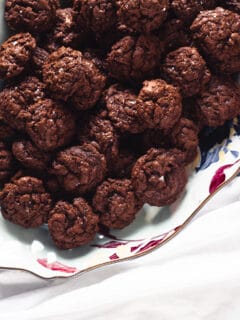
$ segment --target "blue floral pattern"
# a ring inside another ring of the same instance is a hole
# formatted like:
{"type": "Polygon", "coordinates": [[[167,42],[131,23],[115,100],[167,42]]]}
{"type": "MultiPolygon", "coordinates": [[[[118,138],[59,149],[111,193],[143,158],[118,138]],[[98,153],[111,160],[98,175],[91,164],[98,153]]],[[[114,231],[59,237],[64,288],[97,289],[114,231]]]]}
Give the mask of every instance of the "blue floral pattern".
{"type": "Polygon", "coordinates": [[[214,163],[219,162],[220,158],[220,153],[225,153],[226,155],[229,151],[236,160],[239,156],[239,150],[232,150],[229,146],[232,142],[232,137],[240,135],[240,116],[231,121],[226,122],[226,124],[220,128],[215,129],[213,128],[206,128],[204,129],[200,139],[200,161],[196,169],[197,172],[203,170],[207,168],[214,163]]]}

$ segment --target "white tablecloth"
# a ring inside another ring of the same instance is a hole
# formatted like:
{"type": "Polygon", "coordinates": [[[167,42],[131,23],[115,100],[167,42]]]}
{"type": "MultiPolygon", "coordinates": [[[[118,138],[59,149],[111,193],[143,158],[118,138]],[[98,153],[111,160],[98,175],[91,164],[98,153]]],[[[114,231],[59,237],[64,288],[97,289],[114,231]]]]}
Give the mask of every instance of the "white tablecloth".
{"type": "Polygon", "coordinates": [[[134,261],[114,265],[97,270],[66,280],[42,280],[27,273],[16,271],[0,271],[0,319],[17,320],[54,319],[87,320],[105,320],[109,319],[120,320],[182,319],[187,320],[203,319],[212,320],[240,320],[240,180],[239,178],[221,192],[218,196],[187,229],[166,245],[147,256],[134,261]]]}

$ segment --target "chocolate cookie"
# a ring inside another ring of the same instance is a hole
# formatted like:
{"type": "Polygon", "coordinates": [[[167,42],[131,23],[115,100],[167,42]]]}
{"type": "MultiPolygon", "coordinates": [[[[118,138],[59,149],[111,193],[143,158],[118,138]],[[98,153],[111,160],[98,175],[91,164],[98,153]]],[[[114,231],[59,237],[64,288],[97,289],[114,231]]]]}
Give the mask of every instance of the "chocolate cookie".
{"type": "Polygon", "coordinates": [[[7,88],[0,92],[0,110],[1,118],[11,127],[15,129],[25,131],[27,121],[31,118],[31,114],[29,110],[30,105],[33,104],[44,97],[45,93],[44,92],[45,87],[44,84],[34,77],[28,77],[18,85],[14,87],[7,88]]]}
{"type": "Polygon", "coordinates": [[[73,114],[67,110],[65,106],[59,102],[55,101],[51,99],[44,99],[40,100],[29,108],[29,112],[31,113],[31,117],[28,121],[26,127],[27,132],[32,140],[39,149],[46,151],[50,151],[58,148],[64,146],[70,142],[73,137],[75,133],[75,120],[73,114]]]}
{"type": "Polygon", "coordinates": [[[61,45],[68,47],[69,46],[73,48],[77,48],[82,42],[84,38],[84,34],[83,32],[77,25],[74,18],[74,10],[71,8],[66,8],[64,9],[58,9],[56,12],[56,21],[55,26],[52,32],[52,37],[55,41],[61,45]]]}
{"type": "Polygon", "coordinates": [[[173,0],[171,3],[171,7],[176,16],[183,21],[187,23],[191,23],[198,14],[202,11],[209,9],[213,9],[216,5],[217,1],[215,0],[203,0],[199,1],[193,0],[173,0]]]}
{"type": "Polygon", "coordinates": [[[226,121],[231,119],[240,114],[240,92],[238,87],[231,79],[227,78],[221,78],[213,77],[212,79],[206,88],[196,100],[196,102],[201,111],[203,124],[208,126],[215,127],[223,125],[226,121]]]}
{"type": "Polygon", "coordinates": [[[53,25],[55,18],[56,9],[61,6],[58,0],[46,0],[42,1],[30,0],[6,0],[5,9],[5,18],[10,28],[17,31],[22,30],[26,30],[35,33],[39,33],[50,29],[53,25]]]}
{"type": "Polygon", "coordinates": [[[86,30],[86,32],[92,32],[95,34],[102,34],[109,30],[113,28],[116,23],[116,10],[114,1],[108,0],[74,0],[73,8],[76,14],[76,22],[80,29],[86,30]]]}
{"type": "Polygon", "coordinates": [[[93,205],[96,211],[100,213],[100,223],[105,226],[109,228],[117,229],[121,229],[127,226],[134,220],[139,208],[138,209],[137,201],[135,197],[133,188],[130,180],[126,179],[121,180],[113,179],[108,179],[99,186],[93,199],[93,205]]]}
{"type": "Polygon", "coordinates": [[[119,27],[122,30],[126,30],[131,32],[148,33],[159,28],[167,17],[169,6],[169,0],[147,0],[143,1],[139,0],[131,0],[133,1],[125,0],[116,0],[117,8],[117,12],[119,27]]]}
{"type": "Polygon", "coordinates": [[[82,71],[82,53],[79,51],[70,48],[62,47],[55,51],[49,56],[43,67],[43,80],[46,85],[48,90],[51,92],[52,96],[58,99],[61,99],[65,101],[70,97],[77,91],[79,87],[79,83],[81,79],[82,71]]]}
{"type": "Polygon", "coordinates": [[[93,213],[92,208],[88,204],[83,198],[75,198],[72,204],[64,201],[59,201],[55,206],[51,212],[50,220],[49,218],[48,223],[48,228],[51,236],[56,246],[61,249],[70,249],[78,247],[91,242],[94,238],[98,230],[98,221],[99,219],[97,215],[93,213]]]}
{"type": "Polygon", "coordinates": [[[240,16],[233,12],[219,7],[214,10],[203,11],[199,14],[192,24],[191,29],[193,37],[199,46],[208,57],[208,58],[216,67],[217,71],[220,71],[224,73],[234,73],[240,71],[240,16]]]}
{"type": "Polygon", "coordinates": [[[79,110],[86,110],[94,107],[97,102],[100,98],[103,91],[105,87],[106,82],[106,78],[91,60],[85,59],[83,58],[80,66],[81,70],[81,74],[77,89],[73,95],[71,101],[74,107],[79,110]]]}
{"type": "Polygon", "coordinates": [[[36,42],[34,38],[28,33],[20,33],[11,37],[0,46],[0,79],[6,79],[14,77],[20,74],[24,69],[27,63],[30,59],[32,52],[36,46],[36,42]]]}
{"type": "Polygon", "coordinates": [[[161,56],[161,48],[160,43],[157,37],[153,36],[139,35],[141,36],[127,36],[123,38],[115,44],[113,46],[110,53],[108,55],[107,60],[110,76],[120,81],[133,82],[140,82],[149,77],[152,77],[155,73],[160,62],[161,56]]]}
{"type": "Polygon", "coordinates": [[[182,154],[173,149],[166,150],[162,149],[156,149],[152,148],[147,153],[147,154],[138,159],[132,171],[132,183],[137,197],[141,203],[147,203],[153,206],[164,206],[169,205],[176,201],[180,194],[184,189],[187,179],[184,166],[182,164],[182,154]]]}
{"type": "Polygon", "coordinates": [[[44,189],[42,181],[36,178],[26,176],[5,185],[3,189],[0,193],[0,201],[2,212],[3,217],[11,222],[26,228],[30,228],[37,227],[41,225],[46,221],[50,211],[52,207],[52,202],[49,194],[44,189]]]}
{"type": "Polygon", "coordinates": [[[98,145],[95,143],[86,143],[81,146],[74,146],[59,152],[53,164],[51,172],[56,175],[60,183],[67,192],[79,195],[81,195],[91,191],[100,183],[102,182],[105,176],[106,172],[106,161],[104,155],[98,151],[98,145]]]}
{"type": "Polygon", "coordinates": [[[145,126],[149,128],[167,130],[171,129],[179,119],[181,115],[182,111],[182,101],[181,96],[178,89],[160,79],[156,79],[158,80],[145,81],[141,90],[138,97],[138,114],[145,126]]]}
{"type": "Polygon", "coordinates": [[[137,101],[137,95],[129,89],[125,89],[118,85],[112,85],[107,91],[105,95],[105,100],[106,106],[108,110],[108,114],[114,126],[121,132],[127,132],[135,134],[138,133],[143,132],[145,128],[138,114],[138,104],[141,103],[137,101]]]}
{"type": "Polygon", "coordinates": [[[207,67],[206,63],[199,53],[197,49],[193,47],[182,47],[169,53],[166,58],[163,66],[163,70],[165,78],[171,83],[175,86],[179,88],[184,98],[185,97],[190,97],[195,95],[202,91],[211,78],[211,73],[207,67]]]}

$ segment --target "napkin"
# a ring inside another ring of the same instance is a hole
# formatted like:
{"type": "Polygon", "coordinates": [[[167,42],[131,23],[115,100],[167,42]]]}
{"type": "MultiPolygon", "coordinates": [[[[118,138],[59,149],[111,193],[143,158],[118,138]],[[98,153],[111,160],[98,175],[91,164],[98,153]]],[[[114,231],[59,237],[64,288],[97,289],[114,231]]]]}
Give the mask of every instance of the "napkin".
{"type": "Polygon", "coordinates": [[[37,320],[44,319],[59,320],[63,319],[78,320],[142,320],[161,319],[196,320],[200,319],[239,320],[240,310],[240,210],[240,181],[238,177],[204,208],[195,220],[181,233],[165,245],[147,256],[134,260],[106,267],[67,279],[43,280],[26,272],[5,270],[0,272],[0,320],[37,320]]]}

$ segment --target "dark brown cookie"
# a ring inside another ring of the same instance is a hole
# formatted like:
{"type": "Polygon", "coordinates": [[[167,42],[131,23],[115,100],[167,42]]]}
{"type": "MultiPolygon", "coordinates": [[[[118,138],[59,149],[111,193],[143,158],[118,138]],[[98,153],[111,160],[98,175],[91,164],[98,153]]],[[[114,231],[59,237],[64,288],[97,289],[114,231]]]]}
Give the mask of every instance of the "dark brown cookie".
{"type": "Polygon", "coordinates": [[[5,18],[10,28],[17,31],[22,30],[27,30],[31,32],[37,33],[45,31],[52,27],[55,19],[56,10],[60,5],[58,0],[46,0],[42,1],[30,0],[6,0],[5,9],[5,18]]]}
{"type": "Polygon", "coordinates": [[[118,10],[117,12],[119,27],[122,30],[126,30],[131,32],[148,33],[159,28],[167,17],[169,6],[169,0],[144,0],[146,1],[138,0],[117,0],[116,2],[118,10]]]}
{"type": "Polygon", "coordinates": [[[191,23],[194,19],[201,11],[209,9],[214,9],[212,8],[216,7],[217,0],[203,0],[199,1],[193,0],[173,0],[171,3],[171,7],[178,18],[187,23],[191,23]]]}
{"type": "Polygon", "coordinates": [[[92,208],[88,204],[83,198],[75,198],[72,204],[64,201],[59,201],[55,206],[51,212],[51,216],[48,222],[48,228],[51,236],[56,246],[61,249],[70,249],[78,247],[87,244],[93,240],[98,230],[98,223],[99,219],[97,215],[93,213],[92,208]]]}
{"type": "Polygon", "coordinates": [[[138,113],[140,118],[147,128],[167,130],[171,129],[179,119],[181,115],[182,111],[182,99],[178,89],[168,84],[164,81],[160,79],[156,79],[158,80],[145,81],[141,90],[138,97],[138,113]]]}
{"type": "Polygon", "coordinates": [[[84,122],[78,133],[78,139],[80,143],[95,141],[99,144],[101,152],[105,155],[108,164],[114,162],[118,156],[119,150],[119,142],[118,136],[111,122],[107,118],[102,116],[98,113],[89,117],[84,122]]]}
{"type": "Polygon", "coordinates": [[[39,149],[46,151],[50,151],[58,148],[64,146],[70,142],[73,137],[75,133],[75,120],[73,115],[64,105],[59,102],[55,101],[51,99],[43,99],[40,100],[29,108],[29,112],[31,113],[31,118],[28,120],[26,128],[27,132],[32,140],[39,149]]]}
{"type": "Polygon", "coordinates": [[[90,60],[83,58],[80,65],[81,71],[80,81],[79,81],[77,90],[76,90],[71,99],[73,107],[79,110],[86,110],[94,107],[97,102],[100,98],[103,91],[105,87],[106,82],[106,78],[99,70],[94,63],[90,60]]]}
{"type": "Polygon", "coordinates": [[[177,148],[181,150],[185,153],[185,164],[189,164],[190,163],[196,158],[198,145],[199,144],[198,135],[198,128],[194,123],[194,122],[186,118],[181,118],[178,123],[174,126],[170,133],[170,139],[173,146],[173,147],[177,148]]]}
{"type": "Polygon", "coordinates": [[[14,167],[12,154],[10,150],[8,150],[8,149],[4,143],[0,141],[0,182],[6,182],[6,180],[10,177],[13,172],[14,167]]]}
{"type": "Polygon", "coordinates": [[[224,73],[234,73],[240,71],[240,16],[233,12],[219,7],[214,10],[203,11],[199,14],[192,24],[191,29],[193,37],[199,46],[204,52],[212,64],[215,65],[216,69],[224,73]]]}
{"type": "Polygon", "coordinates": [[[84,38],[84,34],[76,23],[74,19],[74,10],[71,8],[66,8],[64,9],[58,9],[56,12],[56,21],[55,26],[52,32],[52,36],[55,41],[61,45],[76,48],[81,44],[84,38]]]}
{"type": "Polygon", "coordinates": [[[190,97],[195,95],[202,91],[211,78],[211,73],[207,67],[206,63],[199,53],[197,49],[193,47],[182,47],[169,53],[166,58],[163,67],[164,77],[171,83],[175,86],[179,88],[181,92],[184,97],[190,97]]]}
{"type": "Polygon", "coordinates": [[[110,0],[74,0],[73,8],[76,13],[76,22],[80,29],[86,30],[88,32],[92,32],[95,34],[102,34],[109,30],[113,28],[116,23],[116,11],[114,1],[110,0]]]}
{"type": "Polygon", "coordinates": [[[139,133],[144,131],[144,126],[138,114],[138,106],[139,102],[137,100],[137,95],[129,89],[126,89],[118,85],[113,85],[106,91],[105,98],[105,103],[108,110],[108,114],[114,126],[121,132],[127,132],[135,134],[139,133]]]}
{"type": "Polygon", "coordinates": [[[96,211],[100,213],[100,223],[105,226],[109,228],[117,229],[121,229],[127,226],[134,220],[139,208],[135,197],[133,188],[130,180],[126,179],[121,180],[113,179],[108,179],[99,186],[93,199],[93,206],[96,211]]]}
{"type": "Polygon", "coordinates": [[[169,205],[176,201],[180,194],[184,189],[187,179],[184,166],[182,164],[182,154],[172,149],[168,150],[151,148],[147,153],[147,154],[138,159],[132,171],[132,182],[136,195],[141,203],[147,203],[153,206],[164,206],[169,205]]]}
{"type": "Polygon", "coordinates": [[[30,60],[33,49],[36,47],[36,42],[34,38],[28,33],[20,33],[11,37],[0,46],[0,79],[8,79],[16,76],[20,74],[24,69],[28,61],[30,60]]]}
{"type": "Polygon", "coordinates": [[[41,225],[46,221],[50,211],[52,207],[52,202],[49,194],[44,189],[42,181],[36,178],[26,176],[5,185],[3,189],[0,193],[0,201],[2,212],[3,217],[11,222],[26,228],[37,227],[41,225]]]}
{"type": "Polygon", "coordinates": [[[112,77],[120,81],[133,82],[133,83],[142,81],[145,79],[154,75],[159,65],[161,57],[161,51],[162,49],[159,41],[157,37],[153,36],[140,35],[139,37],[133,36],[127,36],[123,38],[115,44],[113,46],[107,58],[108,66],[111,77],[112,77]]]}
{"type": "Polygon", "coordinates": [[[49,55],[49,56],[43,67],[43,80],[49,90],[55,98],[64,100],[65,101],[75,93],[78,89],[82,73],[82,55],[80,51],[77,51],[70,48],[61,47],[56,51],[49,55]]]}
{"type": "Polygon", "coordinates": [[[104,155],[99,152],[98,149],[99,146],[95,143],[86,143],[81,146],[75,146],[59,152],[53,164],[51,173],[56,175],[60,183],[67,192],[75,194],[80,195],[84,194],[93,190],[98,184],[102,182],[105,176],[106,172],[106,161],[104,155]]]}
{"type": "Polygon", "coordinates": [[[38,149],[30,140],[21,140],[13,143],[12,147],[12,151],[14,156],[24,167],[35,170],[42,171],[47,169],[47,166],[51,159],[51,155],[38,149]]]}
{"type": "Polygon", "coordinates": [[[201,111],[203,124],[208,126],[215,127],[223,125],[226,121],[231,119],[240,114],[240,93],[239,88],[231,79],[227,78],[221,78],[213,77],[212,79],[206,88],[196,100],[196,102],[201,111]]]}
{"type": "Polygon", "coordinates": [[[45,87],[44,84],[34,77],[28,77],[15,87],[11,87],[3,90],[0,94],[0,114],[2,119],[11,127],[18,130],[26,131],[26,123],[31,117],[29,110],[29,106],[34,103],[43,98],[45,94],[44,91],[45,87]]]}

